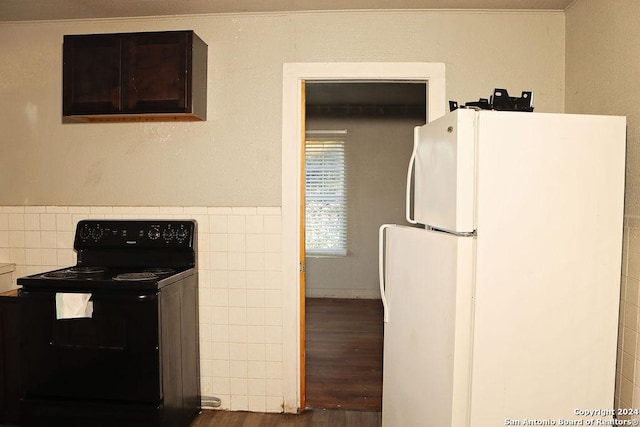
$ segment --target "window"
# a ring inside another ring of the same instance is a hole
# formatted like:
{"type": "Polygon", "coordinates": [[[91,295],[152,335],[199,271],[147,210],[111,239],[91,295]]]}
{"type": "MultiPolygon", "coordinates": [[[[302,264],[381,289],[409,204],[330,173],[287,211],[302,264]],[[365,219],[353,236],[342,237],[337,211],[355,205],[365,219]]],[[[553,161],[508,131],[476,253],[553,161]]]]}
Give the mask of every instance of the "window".
{"type": "Polygon", "coordinates": [[[306,138],[305,151],[305,244],[307,255],[324,256],[346,256],[347,247],[347,205],[345,159],[345,143],[346,131],[309,131],[306,138]]]}

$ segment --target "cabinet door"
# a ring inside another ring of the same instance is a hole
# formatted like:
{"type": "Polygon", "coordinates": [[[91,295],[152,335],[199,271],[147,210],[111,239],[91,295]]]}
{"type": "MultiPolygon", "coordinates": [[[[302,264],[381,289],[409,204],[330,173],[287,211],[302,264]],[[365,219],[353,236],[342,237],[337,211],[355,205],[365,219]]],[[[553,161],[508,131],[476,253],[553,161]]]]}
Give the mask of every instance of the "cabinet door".
{"type": "Polygon", "coordinates": [[[110,35],[92,35],[88,36],[64,36],[64,42],[63,115],[106,113],[117,112],[121,110],[121,39],[110,35]]]}
{"type": "Polygon", "coordinates": [[[123,70],[124,94],[125,104],[122,109],[128,113],[185,113],[190,111],[190,101],[188,97],[190,81],[188,71],[190,60],[191,32],[166,32],[164,33],[148,33],[130,34],[124,40],[123,70]]]}

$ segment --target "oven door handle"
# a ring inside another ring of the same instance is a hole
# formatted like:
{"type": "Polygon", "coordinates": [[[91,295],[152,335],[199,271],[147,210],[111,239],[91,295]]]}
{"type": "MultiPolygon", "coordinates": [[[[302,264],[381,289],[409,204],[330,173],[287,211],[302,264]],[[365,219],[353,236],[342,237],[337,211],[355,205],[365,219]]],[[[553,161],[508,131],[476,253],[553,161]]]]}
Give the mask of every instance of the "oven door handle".
{"type": "Polygon", "coordinates": [[[51,289],[50,283],[48,289],[36,288],[22,288],[18,290],[18,298],[42,298],[44,299],[55,298],[55,294],[59,292],[78,293],[88,293],[92,294],[90,301],[111,300],[119,300],[126,299],[131,302],[134,301],[146,302],[150,300],[157,300],[158,296],[157,292],[144,293],[136,292],[130,293],[132,292],[96,291],[95,289],[79,288],[61,288],[51,289]]]}
{"type": "Polygon", "coordinates": [[[49,344],[52,347],[64,349],[90,349],[95,350],[118,351],[123,351],[127,348],[124,346],[109,346],[93,345],[73,344],[69,344],[61,343],[54,341],[49,342],[49,344]]]}

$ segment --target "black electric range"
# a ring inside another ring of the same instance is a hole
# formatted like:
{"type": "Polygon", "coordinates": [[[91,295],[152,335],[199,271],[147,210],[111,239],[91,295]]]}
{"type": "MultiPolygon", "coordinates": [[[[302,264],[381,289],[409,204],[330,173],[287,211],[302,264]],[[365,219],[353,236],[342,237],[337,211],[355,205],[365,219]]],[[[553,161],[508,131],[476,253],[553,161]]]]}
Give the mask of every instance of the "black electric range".
{"type": "Polygon", "coordinates": [[[200,409],[198,324],[197,233],[195,221],[165,220],[83,220],[77,224],[74,242],[77,258],[77,265],[24,277],[18,279],[23,334],[22,359],[24,363],[21,423],[28,426],[85,426],[188,426],[200,409]]]}

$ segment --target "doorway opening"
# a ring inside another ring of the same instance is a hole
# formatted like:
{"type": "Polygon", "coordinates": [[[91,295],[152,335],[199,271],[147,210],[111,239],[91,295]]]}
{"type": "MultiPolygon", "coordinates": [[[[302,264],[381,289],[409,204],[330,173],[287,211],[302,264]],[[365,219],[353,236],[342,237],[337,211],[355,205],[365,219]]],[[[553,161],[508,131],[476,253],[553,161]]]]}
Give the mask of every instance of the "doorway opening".
{"type": "Polygon", "coordinates": [[[360,81],[326,82],[319,81],[305,83],[305,267],[305,357],[306,407],[314,409],[340,409],[366,411],[382,411],[382,369],[383,319],[378,280],[378,227],[385,223],[404,223],[406,171],[413,146],[413,128],[426,122],[427,82],[364,82],[360,81]]]}
{"type": "Polygon", "coordinates": [[[384,223],[404,223],[406,171],[413,147],[413,128],[426,122],[426,108],[427,86],[426,82],[373,82],[347,81],[341,82],[307,82],[305,86],[305,190],[306,296],[324,298],[379,298],[377,254],[378,227],[384,223]]]}
{"type": "Polygon", "coordinates": [[[314,82],[342,82],[346,81],[375,82],[421,82],[427,84],[426,113],[428,122],[445,114],[445,95],[444,65],[432,63],[296,63],[283,65],[283,98],[282,193],[282,230],[283,250],[282,254],[283,318],[283,408],[285,412],[298,412],[306,406],[305,371],[305,305],[304,216],[300,214],[304,205],[304,178],[301,173],[304,160],[305,108],[305,85],[314,82]]]}

